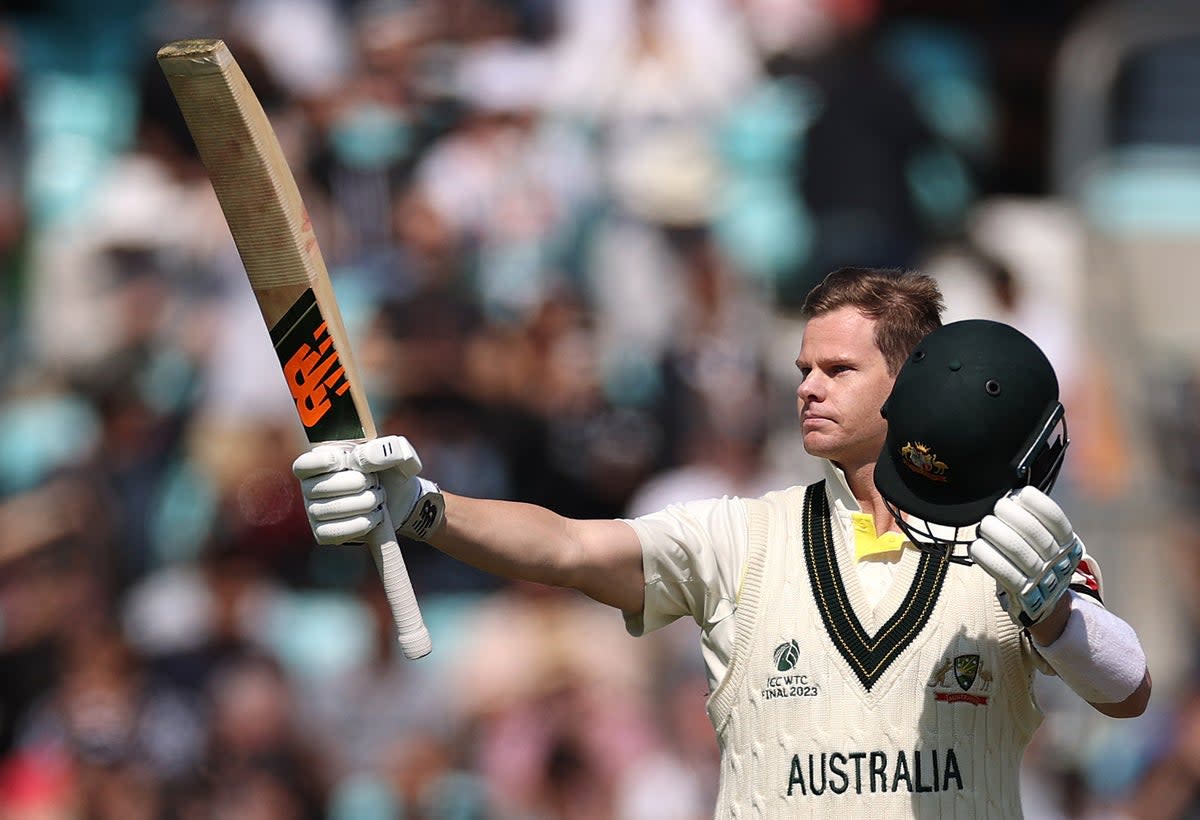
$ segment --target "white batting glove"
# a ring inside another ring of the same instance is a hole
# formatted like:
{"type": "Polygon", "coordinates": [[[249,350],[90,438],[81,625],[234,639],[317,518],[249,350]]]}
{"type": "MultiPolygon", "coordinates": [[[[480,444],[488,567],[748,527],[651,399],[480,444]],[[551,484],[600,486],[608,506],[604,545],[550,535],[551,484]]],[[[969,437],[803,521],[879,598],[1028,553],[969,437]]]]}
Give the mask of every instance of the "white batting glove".
{"type": "Polygon", "coordinates": [[[1027,486],[998,500],[991,515],[986,516],[979,525],[976,539],[968,548],[970,558],[996,579],[1000,597],[1014,622],[1025,627],[1035,624],[1051,612],[1058,601],[1067,592],[1073,574],[1083,555],[1083,546],[1066,515],[1049,496],[1032,486],[1027,486]]]}
{"type": "Polygon", "coordinates": [[[444,498],[436,484],[417,475],[422,467],[419,457],[405,437],[385,436],[358,445],[344,444],[319,445],[295,459],[292,470],[300,482],[306,511],[315,539],[320,544],[344,544],[364,541],[368,533],[382,523],[385,504],[400,536],[424,541],[436,528],[444,516],[444,498]]]}

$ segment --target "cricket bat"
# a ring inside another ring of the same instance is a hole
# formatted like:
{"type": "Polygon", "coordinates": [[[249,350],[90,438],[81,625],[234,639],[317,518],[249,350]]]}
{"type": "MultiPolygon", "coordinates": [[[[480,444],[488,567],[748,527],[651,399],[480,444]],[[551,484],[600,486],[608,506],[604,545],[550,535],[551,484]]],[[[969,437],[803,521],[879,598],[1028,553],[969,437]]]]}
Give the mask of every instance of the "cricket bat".
{"type": "MultiPolygon", "coordinates": [[[[246,271],[309,443],[360,442],[377,436],[362,382],[358,375],[331,282],[306,209],[274,131],[258,99],[225,43],[217,39],[192,39],[167,43],[156,54],[210,179],[246,271]]],[[[422,618],[386,507],[382,524],[372,531],[368,542],[388,598],[402,652],[407,658],[419,658],[431,652],[431,639],[422,618]]]]}

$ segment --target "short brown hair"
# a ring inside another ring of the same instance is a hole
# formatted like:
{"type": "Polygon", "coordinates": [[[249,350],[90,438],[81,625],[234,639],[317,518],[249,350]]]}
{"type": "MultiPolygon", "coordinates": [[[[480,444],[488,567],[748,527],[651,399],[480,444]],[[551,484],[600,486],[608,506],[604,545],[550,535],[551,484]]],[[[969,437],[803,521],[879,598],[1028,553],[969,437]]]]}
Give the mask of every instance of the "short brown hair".
{"type": "Polygon", "coordinates": [[[802,308],[803,318],[810,319],[849,305],[877,322],[874,342],[883,355],[891,375],[897,373],[910,353],[921,339],[940,326],[944,300],[937,282],[929,275],[898,269],[843,267],[830,273],[808,293],[802,308]]]}

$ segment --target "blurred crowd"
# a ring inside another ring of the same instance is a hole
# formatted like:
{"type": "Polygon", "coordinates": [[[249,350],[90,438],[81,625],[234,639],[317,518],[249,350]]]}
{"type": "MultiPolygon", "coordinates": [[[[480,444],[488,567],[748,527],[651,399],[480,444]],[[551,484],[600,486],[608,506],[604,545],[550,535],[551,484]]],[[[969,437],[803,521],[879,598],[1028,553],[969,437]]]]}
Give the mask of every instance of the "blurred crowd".
{"type": "MultiPolygon", "coordinates": [[[[289,464],[307,446],[223,218],[153,54],[170,39],[219,36],[229,45],[271,118],[310,210],[381,431],[409,436],[433,479],[457,493],[532,501],[575,517],[630,517],[687,498],[750,494],[814,479],[820,471],[798,445],[794,398],[799,305],[811,284],[840,264],[926,268],[943,282],[952,315],[1005,318],[1035,336],[1058,366],[1075,442],[1063,492],[1078,505],[1102,508],[1128,488],[1129,447],[1106,393],[1112,378],[1088,346],[1080,233],[1070,213],[1042,195],[1049,68],[1068,25],[1091,4],[1014,2],[971,13],[951,3],[872,0],[169,0],[7,0],[0,19],[0,468],[0,818],[350,820],[486,818],[692,820],[712,815],[717,761],[695,628],[682,623],[635,642],[615,614],[572,593],[503,581],[408,543],[404,554],[434,640],[434,654],[414,663],[398,657],[379,580],[364,550],[314,546],[289,464]]],[[[1029,817],[1200,817],[1200,711],[1185,674],[1132,729],[1098,724],[1047,681],[1047,725],[1027,757],[1029,817]]],[[[1194,534],[1175,560],[1196,578],[1194,534]]],[[[1189,669],[1196,651],[1184,644],[1170,650],[1189,669]]]]}

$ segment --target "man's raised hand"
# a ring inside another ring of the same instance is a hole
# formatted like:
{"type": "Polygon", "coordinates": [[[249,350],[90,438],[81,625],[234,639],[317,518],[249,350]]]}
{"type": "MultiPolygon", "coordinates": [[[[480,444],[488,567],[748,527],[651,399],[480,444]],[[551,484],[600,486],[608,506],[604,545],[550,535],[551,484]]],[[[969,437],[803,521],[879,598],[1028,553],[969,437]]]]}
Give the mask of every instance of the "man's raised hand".
{"type": "Polygon", "coordinates": [[[439,526],[444,514],[444,499],[436,484],[419,476],[422,465],[419,456],[405,437],[383,436],[358,445],[342,444],[319,445],[298,457],[293,464],[293,472],[300,481],[306,511],[316,542],[323,544],[359,543],[383,520],[382,510],[386,506],[400,536],[424,540],[439,526]]]}
{"type": "Polygon", "coordinates": [[[1002,600],[1014,621],[1023,626],[1032,626],[1049,614],[1068,589],[1073,574],[1083,555],[1083,547],[1065,513],[1049,496],[1032,486],[1027,486],[998,500],[991,515],[986,516],[979,525],[976,539],[969,547],[970,557],[996,579],[1002,600]]]}

